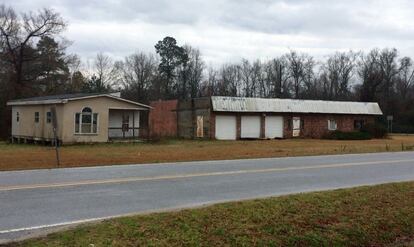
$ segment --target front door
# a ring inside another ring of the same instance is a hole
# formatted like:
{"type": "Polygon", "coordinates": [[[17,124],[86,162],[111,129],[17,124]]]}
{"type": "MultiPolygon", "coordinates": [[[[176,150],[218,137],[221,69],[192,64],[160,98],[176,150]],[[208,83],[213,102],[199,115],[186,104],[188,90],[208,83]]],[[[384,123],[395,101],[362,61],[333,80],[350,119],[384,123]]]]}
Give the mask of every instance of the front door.
{"type": "Polygon", "coordinates": [[[292,130],[293,137],[298,137],[300,136],[301,122],[300,117],[293,117],[292,122],[293,128],[293,132],[292,130]]]}
{"type": "Polygon", "coordinates": [[[124,111],[122,121],[122,127],[123,137],[125,137],[125,133],[128,132],[129,132],[129,113],[125,113],[124,111]]]}

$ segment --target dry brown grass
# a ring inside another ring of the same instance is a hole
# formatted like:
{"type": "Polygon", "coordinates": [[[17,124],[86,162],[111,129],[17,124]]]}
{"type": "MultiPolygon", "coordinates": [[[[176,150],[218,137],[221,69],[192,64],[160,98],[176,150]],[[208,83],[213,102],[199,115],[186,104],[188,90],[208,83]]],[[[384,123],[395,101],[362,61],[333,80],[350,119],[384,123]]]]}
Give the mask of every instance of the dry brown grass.
{"type": "MultiPolygon", "coordinates": [[[[387,139],[381,139],[357,141],[316,140],[312,139],[267,140],[247,141],[206,141],[172,140],[162,141],[158,143],[127,143],[63,146],[61,150],[61,167],[97,166],[101,165],[166,162],[200,160],[237,159],[249,158],[315,155],[346,153],[355,153],[376,152],[410,150],[414,150],[414,136],[393,136],[387,139]]],[[[55,152],[52,147],[0,143],[0,170],[10,170],[44,168],[51,168],[56,167],[55,152]]]]}

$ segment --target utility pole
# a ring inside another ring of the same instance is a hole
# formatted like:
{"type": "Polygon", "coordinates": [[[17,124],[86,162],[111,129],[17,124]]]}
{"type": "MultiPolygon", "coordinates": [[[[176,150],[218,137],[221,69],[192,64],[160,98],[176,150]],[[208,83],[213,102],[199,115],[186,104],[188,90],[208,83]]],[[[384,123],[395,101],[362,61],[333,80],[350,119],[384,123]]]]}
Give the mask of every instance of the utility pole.
{"type": "Polygon", "coordinates": [[[56,109],[56,105],[52,107],[51,106],[52,122],[53,126],[54,140],[56,155],[57,167],[61,166],[60,165],[59,150],[59,142],[57,132],[57,125],[58,127],[57,118],[56,109]]]}

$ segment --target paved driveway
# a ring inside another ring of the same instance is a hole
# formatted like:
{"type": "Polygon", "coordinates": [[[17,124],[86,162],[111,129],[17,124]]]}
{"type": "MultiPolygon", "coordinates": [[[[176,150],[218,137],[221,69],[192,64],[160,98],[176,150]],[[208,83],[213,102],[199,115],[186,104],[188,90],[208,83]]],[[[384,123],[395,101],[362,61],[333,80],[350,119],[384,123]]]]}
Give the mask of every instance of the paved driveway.
{"type": "Polygon", "coordinates": [[[387,153],[280,158],[172,163],[139,165],[108,166],[102,167],[0,172],[0,240],[6,241],[27,236],[50,228],[128,214],[197,206],[226,201],[263,197],[302,192],[340,188],[399,181],[414,180],[414,152],[400,152],[398,153],[387,153]]]}

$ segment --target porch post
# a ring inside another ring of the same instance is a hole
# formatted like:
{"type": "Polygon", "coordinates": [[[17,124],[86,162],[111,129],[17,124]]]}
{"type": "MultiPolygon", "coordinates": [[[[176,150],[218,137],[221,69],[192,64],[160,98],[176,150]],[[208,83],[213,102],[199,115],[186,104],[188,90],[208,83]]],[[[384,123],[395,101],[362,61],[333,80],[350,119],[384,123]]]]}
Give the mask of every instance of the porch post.
{"type": "Polygon", "coordinates": [[[132,111],[132,115],[133,113],[132,117],[133,123],[132,122],[133,135],[133,139],[135,139],[135,111],[132,111]]]}
{"type": "Polygon", "coordinates": [[[125,116],[125,111],[122,111],[122,123],[121,127],[122,127],[123,138],[125,139],[125,130],[124,126],[125,116]]]}

